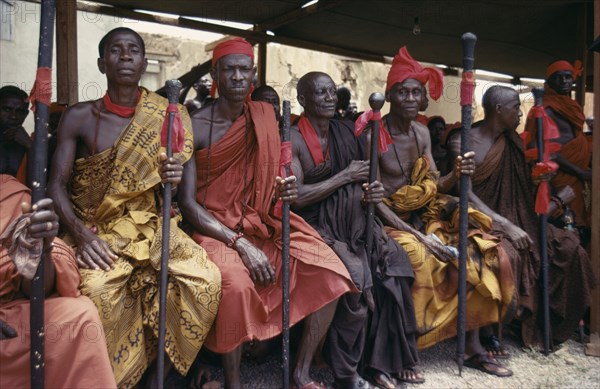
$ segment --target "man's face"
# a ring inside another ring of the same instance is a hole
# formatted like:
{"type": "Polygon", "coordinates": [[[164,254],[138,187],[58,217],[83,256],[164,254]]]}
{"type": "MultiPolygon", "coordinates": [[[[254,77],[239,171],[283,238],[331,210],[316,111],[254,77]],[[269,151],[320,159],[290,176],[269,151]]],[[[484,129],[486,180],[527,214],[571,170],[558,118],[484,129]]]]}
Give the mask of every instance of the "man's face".
{"type": "Polygon", "coordinates": [[[215,67],[211,71],[211,75],[213,79],[217,84],[217,88],[219,92],[219,96],[228,100],[237,101],[244,101],[249,92],[253,77],[256,71],[254,67],[252,58],[246,55],[240,54],[230,54],[219,59],[215,67]]]}
{"type": "Polygon", "coordinates": [[[334,116],[338,100],[337,95],[337,89],[335,84],[331,78],[324,74],[319,74],[308,81],[308,88],[304,95],[298,96],[299,102],[304,107],[305,115],[313,117],[330,119],[334,116]]]}
{"type": "Polygon", "coordinates": [[[441,138],[442,135],[445,130],[445,126],[443,122],[439,120],[438,120],[433,123],[429,129],[432,142],[436,144],[440,142],[441,138]]]}
{"type": "Polygon", "coordinates": [[[4,130],[21,126],[28,115],[28,103],[18,97],[8,97],[0,100],[0,129],[4,130]]]}
{"type": "Polygon", "coordinates": [[[546,82],[549,86],[559,94],[564,95],[570,95],[573,85],[574,79],[571,71],[557,71],[550,76],[546,82]]]}
{"type": "Polygon", "coordinates": [[[278,95],[275,91],[268,89],[265,90],[261,92],[259,96],[257,96],[257,101],[261,101],[269,103],[273,105],[275,112],[277,120],[279,120],[281,116],[280,100],[278,95]]]}
{"type": "Polygon", "coordinates": [[[521,104],[518,96],[516,92],[514,93],[508,93],[504,94],[501,100],[501,103],[496,106],[496,111],[500,119],[500,121],[504,129],[515,130],[519,126],[521,117],[523,115],[520,108],[521,104]]]}
{"type": "Polygon", "coordinates": [[[203,95],[209,95],[212,84],[212,81],[205,77],[202,77],[198,82],[193,85],[194,88],[198,94],[203,95]]]}
{"type": "Polygon", "coordinates": [[[386,94],[386,100],[390,102],[390,111],[393,115],[412,120],[415,119],[419,111],[423,96],[423,87],[421,83],[414,79],[408,79],[402,82],[394,84],[390,90],[386,94]]]}
{"type": "Polygon", "coordinates": [[[147,61],[138,37],[130,32],[118,32],[111,35],[104,48],[104,58],[98,58],[98,64],[99,70],[106,75],[108,81],[121,85],[133,85],[137,86],[142,75],[145,71],[147,66],[147,61]]]}

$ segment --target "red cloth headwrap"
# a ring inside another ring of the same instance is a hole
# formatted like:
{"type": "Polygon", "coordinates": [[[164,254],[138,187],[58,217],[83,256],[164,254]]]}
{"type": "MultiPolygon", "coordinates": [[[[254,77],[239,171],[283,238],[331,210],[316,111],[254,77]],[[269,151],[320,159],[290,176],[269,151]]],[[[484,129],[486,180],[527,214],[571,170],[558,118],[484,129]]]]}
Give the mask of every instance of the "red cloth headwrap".
{"type": "MultiPolygon", "coordinates": [[[[249,56],[254,61],[254,54],[252,45],[243,38],[236,37],[226,41],[220,43],[213,49],[212,66],[213,68],[219,59],[227,55],[234,54],[241,54],[249,56]]],[[[216,84],[217,83],[213,82],[211,88],[211,96],[214,97],[216,90],[216,84]]]]}
{"type": "Polygon", "coordinates": [[[438,69],[431,67],[425,68],[411,57],[405,46],[399,50],[398,54],[394,57],[391,68],[388,74],[386,87],[386,91],[390,90],[394,84],[402,82],[410,78],[415,79],[424,85],[429,82],[429,91],[431,96],[434,100],[438,100],[442,93],[443,89],[443,73],[438,69]]]}
{"type": "Polygon", "coordinates": [[[573,78],[577,78],[582,72],[582,64],[580,60],[576,60],[572,66],[568,61],[562,60],[558,60],[560,61],[556,61],[549,65],[546,71],[546,79],[550,78],[550,76],[556,72],[561,71],[569,71],[573,74],[573,78]]]}

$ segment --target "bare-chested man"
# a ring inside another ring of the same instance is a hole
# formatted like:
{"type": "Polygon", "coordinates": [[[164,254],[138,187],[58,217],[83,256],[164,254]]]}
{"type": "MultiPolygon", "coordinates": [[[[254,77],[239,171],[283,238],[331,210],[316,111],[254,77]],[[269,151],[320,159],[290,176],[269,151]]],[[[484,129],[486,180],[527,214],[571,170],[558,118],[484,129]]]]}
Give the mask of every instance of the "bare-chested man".
{"type": "MultiPolygon", "coordinates": [[[[384,128],[390,133],[393,141],[389,150],[380,156],[380,175],[385,188],[386,200],[378,208],[386,225],[388,234],[404,247],[408,253],[415,273],[415,284],[411,287],[417,320],[418,346],[424,348],[456,335],[457,305],[457,252],[452,249],[458,245],[458,208],[456,199],[441,193],[446,193],[456,184],[461,173],[471,174],[473,170],[472,152],[456,158],[451,174],[440,178],[433,159],[429,129],[415,120],[423,97],[425,84],[430,86],[432,99],[440,98],[443,82],[441,71],[433,68],[424,68],[410,56],[404,46],[394,59],[387,79],[386,99],[391,105],[389,114],[383,117],[384,128]]],[[[508,259],[498,247],[498,240],[486,233],[491,227],[491,218],[471,208],[470,213],[467,308],[467,341],[465,353],[465,365],[502,378],[513,374],[487,353],[479,339],[479,328],[498,322],[502,319],[511,303],[514,289],[508,259]]]]}
{"type": "MultiPolygon", "coordinates": [[[[212,351],[223,355],[225,388],[240,388],[240,363],[243,342],[271,339],[281,333],[282,301],[281,276],[281,247],[282,227],[277,199],[294,200],[298,194],[293,175],[283,180],[279,175],[281,148],[278,128],[272,104],[247,101],[252,78],[255,74],[252,45],[240,38],[235,38],[216,45],[213,55],[211,74],[220,95],[213,104],[194,113],[192,118],[194,133],[194,157],[186,163],[179,198],[184,217],[194,229],[193,239],[203,246],[222,273],[223,295],[215,324],[204,345],[212,351]]],[[[294,325],[304,319],[304,329],[291,380],[293,385],[300,388],[315,389],[323,387],[310,378],[309,369],[315,350],[328,329],[339,297],[353,289],[348,273],[341,262],[312,228],[293,212],[290,217],[290,324],[294,325]]]]}
{"type": "MultiPolygon", "coordinates": [[[[99,43],[99,71],[107,76],[108,91],[102,99],[76,104],[65,111],[58,129],[58,143],[49,184],[49,191],[56,204],[56,209],[67,231],[66,241],[76,247],[76,257],[82,277],[81,291],[97,305],[106,335],[110,359],[118,386],[125,388],[134,387],[157,355],[159,294],[158,289],[161,252],[162,222],[159,198],[161,183],[170,182],[175,188],[181,179],[184,162],[191,157],[193,145],[190,120],[184,107],[178,106],[183,126],[174,157],[167,159],[161,144],[161,128],[164,121],[168,100],[138,86],[140,79],[147,66],[144,42],[136,32],[127,28],[117,28],[107,33],[99,43]]],[[[186,374],[202,345],[216,315],[220,296],[220,275],[216,266],[208,260],[206,252],[177,227],[177,219],[173,218],[170,224],[169,283],[167,297],[166,344],[166,373],[173,365],[182,375],[186,374]]]]}
{"type": "MultiPolygon", "coordinates": [[[[513,88],[493,85],[483,96],[484,120],[475,124],[471,130],[471,146],[475,154],[476,169],[472,179],[472,190],[470,200],[493,219],[494,234],[505,237],[502,242],[511,260],[518,296],[517,319],[521,320],[521,333],[523,342],[528,346],[541,343],[542,326],[539,302],[540,296],[539,271],[540,267],[539,222],[534,210],[535,196],[535,187],[524,155],[522,142],[515,130],[519,124],[521,115],[519,96],[513,88]]],[[[562,342],[569,338],[590,303],[590,289],[595,285],[588,256],[574,233],[560,229],[548,224],[548,249],[552,339],[556,342],[562,342]]],[[[455,155],[460,152],[460,136],[454,135],[449,140],[450,151],[455,155]]],[[[565,201],[555,196],[550,205],[550,214],[565,201]]],[[[565,197],[569,194],[564,191],[558,194],[565,197]]]]}
{"type": "MultiPolygon", "coordinates": [[[[590,210],[586,208],[584,194],[586,186],[590,187],[591,175],[591,146],[583,132],[585,117],[582,107],[570,97],[574,81],[581,72],[580,64],[572,65],[568,61],[555,61],[547,67],[543,101],[546,114],[556,123],[561,137],[550,142],[560,144],[560,150],[552,156],[553,160],[559,164],[559,170],[551,182],[552,186],[558,191],[569,185],[575,193],[575,199],[570,203],[575,215],[576,225],[580,228],[585,241],[589,240],[590,210]]],[[[532,142],[527,146],[535,148],[535,120],[528,120],[526,124],[526,131],[531,134],[532,142]]]]}
{"type": "Polygon", "coordinates": [[[365,373],[371,381],[386,388],[394,388],[399,380],[416,383],[424,382],[423,375],[415,369],[418,360],[415,338],[415,323],[410,291],[413,273],[405,251],[385,234],[379,223],[375,226],[373,240],[374,252],[368,256],[365,247],[365,202],[379,203],[382,199],[383,187],[378,181],[367,185],[369,165],[364,139],[355,137],[352,122],[345,120],[333,120],[337,99],[335,83],[326,73],[310,72],[300,78],[297,87],[298,100],[305,112],[292,130],[293,168],[298,178],[298,199],[292,207],[313,226],[344,262],[360,292],[347,294],[341,299],[325,345],[324,355],[334,373],[336,388],[364,388],[368,386],[357,370],[359,361],[364,360],[365,373]],[[368,309],[372,312],[370,324],[367,328],[368,309]]]}

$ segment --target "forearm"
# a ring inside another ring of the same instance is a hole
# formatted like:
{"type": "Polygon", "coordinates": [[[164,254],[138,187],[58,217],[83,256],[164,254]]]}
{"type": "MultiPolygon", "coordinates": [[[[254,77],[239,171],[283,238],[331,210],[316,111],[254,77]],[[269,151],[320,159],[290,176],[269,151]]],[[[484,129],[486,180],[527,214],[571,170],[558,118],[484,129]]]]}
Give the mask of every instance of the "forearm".
{"type": "Polygon", "coordinates": [[[298,197],[294,203],[291,206],[293,210],[300,210],[308,206],[321,201],[325,199],[331,195],[341,187],[352,182],[349,176],[343,171],[329,179],[315,184],[303,184],[298,186],[298,197]]]}
{"type": "Polygon", "coordinates": [[[559,154],[554,154],[553,157],[554,161],[559,165],[559,169],[567,174],[572,175],[578,177],[582,176],[584,174],[584,170],[578,166],[574,164],[561,155],[559,154]]]}
{"type": "Polygon", "coordinates": [[[64,184],[50,181],[48,188],[48,194],[52,199],[54,203],[54,208],[60,219],[61,225],[64,226],[77,242],[79,242],[84,234],[88,229],[83,222],[76,216],[71,202],[64,184]]]}
{"type": "Polygon", "coordinates": [[[226,226],[219,221],[202,206],[193,200],[193,203],[188,200],[182,199],[179,204],[182,213],[186,221],[192,226],[194,230],[201,234],[228,244],[237,233],[230,228],[226,226]]]}
{"type": "Polygon", "coordinates": [[[452,170],[450,173],[444,176],[439,178],[437,182],[437,189],[439,193],[449,193],[452,189],[458,183],[459,179],[460,178],[456,176],[452,170]]]}
{"type": "Polygon", "coordinates": [[[389,226],[401,231],[405,231],[414,234],[419,234],[419,232],[403,220],[384,203],[382,202],[376,205],[376,210],[377,214],[382,221],[384,225],[389,226]]]}
{"type": "Polygon", "coordinates": [[[495,212],[490,208],[477,196],[471,191],[469,193],[469,200],[476,209],[483,213],[492,218],[493,222],[502,228],[509,224],[513,224],[509,220],[495,212]]]}

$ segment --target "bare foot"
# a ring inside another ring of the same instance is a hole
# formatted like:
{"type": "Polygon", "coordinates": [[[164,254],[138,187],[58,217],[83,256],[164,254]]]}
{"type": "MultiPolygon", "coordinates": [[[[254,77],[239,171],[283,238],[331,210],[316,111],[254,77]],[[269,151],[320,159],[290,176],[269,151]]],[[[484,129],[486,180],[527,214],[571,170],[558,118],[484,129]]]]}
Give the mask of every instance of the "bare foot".
{"type": "Polygon", "coordinates": [[[404,369],[395,377],[398,381],[413,384],[421,384],[425,382],[425,378],[423,373],[413,367],[414,368],[408,368],[404,369]]]}

